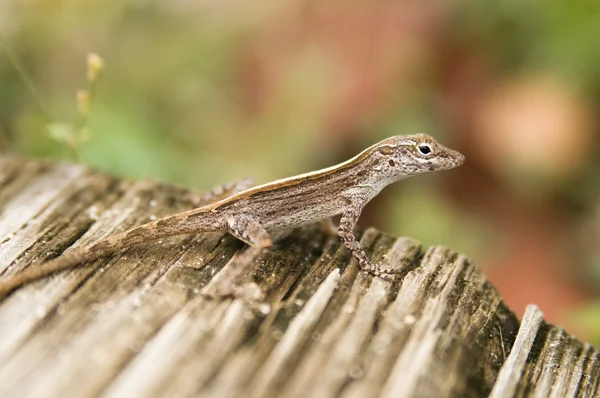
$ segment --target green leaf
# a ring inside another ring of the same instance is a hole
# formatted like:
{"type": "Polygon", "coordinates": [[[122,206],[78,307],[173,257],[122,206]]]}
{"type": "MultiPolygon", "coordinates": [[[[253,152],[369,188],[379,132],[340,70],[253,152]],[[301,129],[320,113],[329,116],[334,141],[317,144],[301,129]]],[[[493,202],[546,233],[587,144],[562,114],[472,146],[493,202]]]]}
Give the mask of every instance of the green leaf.
{"type": "Polygon", "coordinates": [[[71,146],[77,141],[76,133],[74,127],[71,123],[65,122],[53,122],[47,125],[47,131],[49,136],[57,142],[71,146]]]}

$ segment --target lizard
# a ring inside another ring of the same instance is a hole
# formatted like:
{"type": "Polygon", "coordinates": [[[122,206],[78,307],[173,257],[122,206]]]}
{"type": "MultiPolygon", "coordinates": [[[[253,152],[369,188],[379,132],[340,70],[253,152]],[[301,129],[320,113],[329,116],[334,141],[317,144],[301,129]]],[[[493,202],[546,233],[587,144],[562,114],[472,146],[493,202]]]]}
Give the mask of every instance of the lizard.
{"type": "Polygon", "coordinates": [[[342,242],[365,271],[377,274],[377,266],[372,263],[352,232],[365,205],[389,184],[412,176],[429,172],[454,168],[464,163],[465,155],[441,145],[427,134],[410,135],[392,136],[369,147],[351,159],[331,167],[245,189],[210,204],[152,221],[103,239],[86,247],[75,249],[51,260],[0,280],[0,295],[5,295],[25,284],[133,246],[170,236],[225,231],[254,248],[267,248],[273,244],[273,233],[328,219],[341,214],[337,233],[342,242]]]}

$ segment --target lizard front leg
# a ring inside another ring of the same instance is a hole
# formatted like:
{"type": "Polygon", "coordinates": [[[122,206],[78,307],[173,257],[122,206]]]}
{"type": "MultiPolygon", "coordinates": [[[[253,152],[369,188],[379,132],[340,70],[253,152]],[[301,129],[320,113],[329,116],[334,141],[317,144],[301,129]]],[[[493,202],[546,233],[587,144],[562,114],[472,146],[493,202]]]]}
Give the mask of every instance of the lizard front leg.
{"type": "Polygon", "coordinates": [[[347,249],[351,252],[352,256],[358,261],[360,267],[370,273],[377,274],[376,266],[370,260],[353,233],[353,230],[367,201],[364,197],[360,196],[352,198],[348,207],[342,215],[339,226],[337,231],[338,235],[347,249]]]}

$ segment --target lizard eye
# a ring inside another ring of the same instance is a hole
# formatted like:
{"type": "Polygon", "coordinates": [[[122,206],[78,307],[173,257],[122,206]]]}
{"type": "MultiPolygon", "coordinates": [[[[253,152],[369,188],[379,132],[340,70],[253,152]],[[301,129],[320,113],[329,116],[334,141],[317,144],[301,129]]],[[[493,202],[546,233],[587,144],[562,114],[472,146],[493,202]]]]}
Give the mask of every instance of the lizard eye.
{"type": "Polygon", "coordinates": [[[432,150],[431,146],[427,144],[419,144],[417,148],[420,154],[423,155],[427,155],[431,154],[432,150]]]}

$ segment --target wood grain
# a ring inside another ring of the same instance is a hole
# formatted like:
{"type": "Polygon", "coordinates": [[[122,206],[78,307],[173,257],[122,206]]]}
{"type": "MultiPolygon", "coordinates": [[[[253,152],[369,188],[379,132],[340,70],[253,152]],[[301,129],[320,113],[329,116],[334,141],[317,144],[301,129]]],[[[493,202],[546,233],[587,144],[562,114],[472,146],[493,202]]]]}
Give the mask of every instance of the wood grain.
{"type": "MultiPolygon", "coordinates": [[[[425,249],[409,237],[394,238],[370,228],[361,233],[361,243],[377,263],[383,261],[398,272],[398,280],[388,281],[362,273],[338,239],[316,225],[294,231],[270,250],[256,251],[221,233],[174,238],[143,245],[19,289],[0,302],[0,397],[197,397],[433,397],[527,397],[540,396],[591,397],[599,395],[600,355],[596,348],[580,342],[561,329],[545,322],[536,307],[529,308],[522,326],[478,267],[466,257],[439,246],[425,249]],[[211,297],[231,277],[254,300],[211,297]]],[[[74,165],[35,161],[5,156],[0,159],[0,278],[109,235],[156,218],[191,208],[189,190],[152,182],[120,180],[74,165]]]]}

